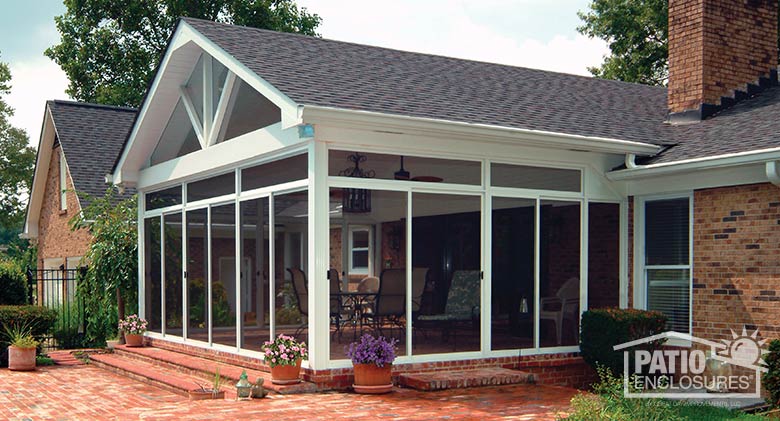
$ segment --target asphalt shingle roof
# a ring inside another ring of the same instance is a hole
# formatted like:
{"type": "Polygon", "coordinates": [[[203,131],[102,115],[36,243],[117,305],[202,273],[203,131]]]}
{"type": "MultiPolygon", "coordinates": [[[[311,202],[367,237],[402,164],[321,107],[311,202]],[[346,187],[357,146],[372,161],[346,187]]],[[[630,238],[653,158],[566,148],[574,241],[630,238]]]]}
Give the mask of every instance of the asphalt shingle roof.
{"type": "MultiPolygon", "coordinates": [[[[48,102],[58,138],[65,155],[69,170],[76,190],[84,192],[92,196],[102,196],[108,187],[105,181],[105,175],[111,173],[115,161],[133,124],[137,110],[132,108],[117,107],[68,101],[55,100],[48,102]]],[[[126,190],[125,196],[132,195],[134,191],[126,190]]]]}
{"type": "Polygon", "coordinates": [[[297,103],[400,115],[610,138],[660,144],[667,143],[669,127],[663,123],[666,117],[666,89],[552,72],[403,51],[219,23],[184,17],[187,23],[297,103]]]}

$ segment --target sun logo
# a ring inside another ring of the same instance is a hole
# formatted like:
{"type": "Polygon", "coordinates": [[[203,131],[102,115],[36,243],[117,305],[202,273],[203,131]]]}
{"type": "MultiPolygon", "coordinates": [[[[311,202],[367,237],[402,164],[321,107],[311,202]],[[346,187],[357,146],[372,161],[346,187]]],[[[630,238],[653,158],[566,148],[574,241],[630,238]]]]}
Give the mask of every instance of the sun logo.
{"type": "Polygon", "coordinates": [[[770,351],[768,351],[762,348],[769,339],[758,339],[759,332],[757,328],[753,333],[749,335],[744,325],[740,336],[733,330],[731,330],[732,340],[724,339],[720,339],[726,346],[725,350],[721,351],[726,362],[742,366],[749,366],[758,367],[766,364],[762,356],[770,351]]]}

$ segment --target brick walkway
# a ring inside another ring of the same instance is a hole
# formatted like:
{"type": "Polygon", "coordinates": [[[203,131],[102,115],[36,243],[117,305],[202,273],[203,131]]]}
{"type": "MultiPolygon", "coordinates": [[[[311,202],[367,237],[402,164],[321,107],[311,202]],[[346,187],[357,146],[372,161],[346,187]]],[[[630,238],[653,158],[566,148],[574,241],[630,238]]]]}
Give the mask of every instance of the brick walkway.
{"type": "Polygon", "coordinates": [[[569,400],[577,391],[560,387],[522,385],[451,390],[436,392],[419,392],[408,389],[396,388],[393,393],[379,396],[370,396],[339,392],[296,395],[274,395],[262,400],[246,401],[227,400],[191,402],[178,395],[110,373],[92,366],[74,364],[65,366],[41,367],[35,372],[25,373],[0,369],[0,419],[15,420],[95,420],[99,419],[144,420],[168,419],[173,420],[221,420],[244,419],[302,420],[369,419],[389,418],[397,420],[433,420],[438,419],[477,420],[500,419],[527,420],[550,420],[567,409],[569,400]]]}

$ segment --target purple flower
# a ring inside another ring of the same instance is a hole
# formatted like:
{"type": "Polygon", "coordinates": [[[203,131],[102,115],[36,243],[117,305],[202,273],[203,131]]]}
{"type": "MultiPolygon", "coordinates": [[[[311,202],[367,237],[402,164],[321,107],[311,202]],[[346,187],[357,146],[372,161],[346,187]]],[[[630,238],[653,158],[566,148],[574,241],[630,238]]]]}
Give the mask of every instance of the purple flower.
{"type": "Polygon", "coordinates": [[[354,342],[349,345],[347,352],[347,356],[352,360],[353,364],[374,364],[379,367],[384,367],[385,364],[392,364],[395,358],[397,340],[393,339],[389,340],[383,337],[376,338],[369,334],[366,334],[361,337],[359,342],[354,342]]]}

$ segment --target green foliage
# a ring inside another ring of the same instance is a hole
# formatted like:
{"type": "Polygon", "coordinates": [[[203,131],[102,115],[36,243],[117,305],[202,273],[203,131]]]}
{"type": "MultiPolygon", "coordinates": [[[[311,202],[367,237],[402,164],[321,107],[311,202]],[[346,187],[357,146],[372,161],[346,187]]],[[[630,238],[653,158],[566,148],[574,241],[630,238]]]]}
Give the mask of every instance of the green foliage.
{"type": "Polygon", "coordinates": [[[0,305],[23,305],[28,303],[28,289],[26,276],[22,270],[15,262],[7,260],[4,261],[0,260],[0,291],[3,291],[0,295],[0,305]]]}
{"type": "Polygon", "coordinates": [[[11,85],[11,73],[7,64],[0,61],[0,158],[0,213],[0,244],[17,247],[24,245],[26,241],[18,239],[18,234],[22,231],[25,215],[27,198],[31,187],[36,155],[35,149],[29,146],[27,133],[22,129],[12,126],[8,120],[15,112],[6,102],[4,97],[10,93],[11,85]]]}
{"type": "Polygon", "coordinates": [[[53,359],[50,357],[46,355],[37,355],[36,358],[36,366],[51,366],[55,364],[53,359]]]}
{"type": "MultiPolygon", "coordinates": [[[[189,313],[190,325],[201,328],[206,328],[206,304],[207,292],[203,279],[199,278],[194,278],[189,283],[189,289],[190,309],[189,313]]],[[[235,325],[235,314],[231,310],[227,296],[227,292],[223,285],[220,281],[215,281],[212,286],[212,315],[214,326],[226,327],[235,325]]]]}
{"type": "Polygon", "coordinates": [[[764,373],[761,380],[762,386],[767,392],[767,403],[773,407],[777,408],[780,407],[780,340],[774,339],[769,344],[768,351],[770,352],[763,357],[768,371],[764,373]]]}
{"type": "Polygon", "coordinates": [[[65,349],[74,349],[83,348],[89,346],[85,338],[84,332],[80,332],[79,329],[82,323],[83,311],[78,300],[74,300],[66,305],[60,306],[57,310],[58,317],[53,332],[53,336],[57,343],[58,347],[65,349]]]}
{"type": "Polygon", "coordinates": [[[746,414],[724,408],[716,407],[700,403],[690,403],[683,401],[673,401],[662,399],[645,398],[641,399],[624,397],[624,387],[622,378],[615,376],[605,366],[598,369],[600,381],[593,386],[593,394],[587,393],[580,393],[571,399],[571,411],[567,418],[558,418],[570,421],[631,421],[638,420],[649,421],[724,420],[764,420],[760,416],[746,414]]]}
{"type": "MultiPolygon", "coordinates": [[[[665,331],[667,317],[660,312],[631,309],[606,308],[589,310],[583,313],[581,324],[580,347],[583,359],[593,367],[604,366],[614,375],[622,374],[624,366],[623,352],[613,350],[615,345],[654,335],[665,331]]],[[[658,348],[662,345],[663,341],[655,341],[637,346],[633,349],[645,349],[651,351],[658,348]]],[[[633,351],[630,355],[629,367],[633,367],[633,351]]]]}
{"type": "Polygon", "coordinates": [[[54,19],[61,38],[60,43],[48,49],[45,54],[60,65],[67,75],[70,82],[67,92],[72,98],[82,101],[139,107],[168,42],[177,19],[182,16],[198,18],[280,31],[316,35],[315,31],[321,20],[319,16],[310,13],[304,8],[299,9],[293,0],[131,0],[119,2],[112,0],[65,0],[66,12],[54,19]]]}
{"type": "Polygon", "coordinates": [[[113,188],[109,188],[102,197],[96,198],[80,193],[90,203],[70,221],[72,230],[87,228],[93,236],[84,260],[89,262],[88,270],[79,277],[77,295],[83,304],[87,321],[86,341],[91,344],[101,344],[105,342],[105,338],[115,334],[119,317],[117,303],[117,290],[131,313],[135,311],[137,303],[137,232],[136,223],[137,213],[135,196],[124,200],[118,198],[113,188]]]}
{"type": "MultiPolygon", "coordinates": [[[[665,85],[668,77],[668,0],[592,0],[588,7],[589,11],[577,13],[584,24],[577,28],[579,32],[590,37],[595,37],[606,40],[612,53],[605,58],[601,66],[588,69],[595,77],[654,85],[665,85]]],[[[780,28],[780,14],[777,21],[780,28]]]]}
{"type": "MultiPolygon", "coordinates": [[[[35,340],[41,340],[52,328],[57,319],[57,311],[43,307],[28,305],[23,306],[0,306],[0,332],[6,332],[6,330],[27,327],[35,340]]],[[[7,366],[7,356],[6,349],[9,344],[8,338],[4,335],[0,334],[0,366],[7,366]]]]}
{"type": "Polygon", "coordinates": [[[32,333],[32,328],[26,324],[13,324],[4,326],[6,338],[11,346],[13,346],[24,349],[35,348],[41,343],[36,340],[32,333]]]}

